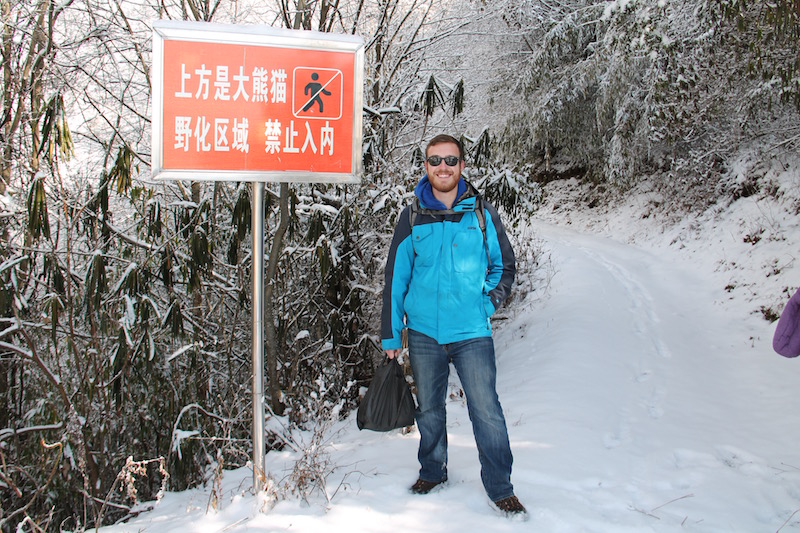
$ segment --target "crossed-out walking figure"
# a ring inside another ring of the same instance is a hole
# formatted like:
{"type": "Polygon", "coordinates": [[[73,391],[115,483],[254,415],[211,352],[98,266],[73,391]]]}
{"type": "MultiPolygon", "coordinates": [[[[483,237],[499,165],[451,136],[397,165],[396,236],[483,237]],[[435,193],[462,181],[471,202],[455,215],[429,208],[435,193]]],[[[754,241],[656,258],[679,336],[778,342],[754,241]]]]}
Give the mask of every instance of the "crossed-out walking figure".
{"type": "Polygon", "coordinates": [[[303,108],[303,111],[307,111],[312,107],[315,102],[319,105],[319,112],[323,113],[323,102],[320,95],[323,94],[329,97],[332,93],[326,90],[321,83],[318,82],[319,77],[318,73],[314,72],[311,77],[312,81],[305,86],[304,93],[307,97],[309,94],[314,95],[303,108]]]}

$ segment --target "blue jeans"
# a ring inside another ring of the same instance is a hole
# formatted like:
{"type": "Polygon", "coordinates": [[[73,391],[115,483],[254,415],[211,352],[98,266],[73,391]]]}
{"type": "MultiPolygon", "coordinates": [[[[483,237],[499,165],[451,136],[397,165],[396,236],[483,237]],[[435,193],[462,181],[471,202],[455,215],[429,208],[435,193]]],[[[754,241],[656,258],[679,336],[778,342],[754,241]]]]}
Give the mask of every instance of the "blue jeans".
{"type": "Polygon", "coordinates": [[[425,481],[438,482],[447,478],[446,398],[450,361],[454,364],[463,388],[481,465],[481,478],[487,494],[493,502],[513,495],[513,487],[510,480],[513,458],[510,448],[506,423],[496,390],[496,371],[494,345],[491,337],[481,337],[444,345],[438,344],[434,339],[410,329],[408,335],[410,360],[417,389],[417,401],[416,420],[420,435],[418,458],[421,465],[419,477],[425,481]]]}

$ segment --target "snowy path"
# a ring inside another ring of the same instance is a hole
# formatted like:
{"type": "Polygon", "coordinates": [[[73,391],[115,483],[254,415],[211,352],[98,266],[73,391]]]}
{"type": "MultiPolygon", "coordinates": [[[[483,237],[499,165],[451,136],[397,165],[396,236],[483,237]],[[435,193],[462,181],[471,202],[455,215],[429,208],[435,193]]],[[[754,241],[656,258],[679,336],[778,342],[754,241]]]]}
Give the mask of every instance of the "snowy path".
{"type": "MultiPolygon", "coordinates": [[[[691,271],[691,265],[673,265],[669,259],[604,239],[545,226],[541,232],[557,264],[552,296],[540,310],[517,321],[528,333],[525,339],[508,341],[509,353],[523,352],[528,345],[529,357],[515,361],[530,367],[530,402],[540,408],[525,415],[536,428],[528,431],[544,448],[517,461],[537,474],[530,479],[541,522],[553,521],[547,530],[582,531],[662,530],[715,531],[775,531],[800,504],[800,455],[797,444],[797,401],[798,365],[777,356],[769,349],[769,329],[759,318],[741,325],[714,302],[725,295],[691,271]]],[[[524,385],[505,371],[501,387],[512,390],[524,385]]],[[[512,399],[505,408],[513,413],[519,410],[512,399]]]]}
{"type": "MultiPolygon", "coordinates": [[[[497,334],[498,388],[506,414],[515,457],[514,482],[517,493],[532,513],[528,523],[500,519],[489,507],[480,483],[477,456],[464,403],[455,393],[448,403],[450,454],[448,487],[427,497],[413,496],[406,491],[416,478],[416,434],[357,432],[354,415],[338,425],[330,440],[329,464],[336,467],[328,479],[329,505],[320,497],[309,505],[280,500],[268,514],[257,513],[258,503],[248,492],[250,472],[245,468],[225,475],[225,488],[237,496],[226,498],[221,511],[206,515],[208,489],[168,495],[155,512],[145,514],[129,525],[107,528],[107,533],[125,531],[226,531],[379,532],[410,531],[475,533],[512,531],[573,532],[640,532],[644,531],[765,532],[800,530],[800,514],[787,521],[800,506],[800,361],[782,359],[770,350],[771,326],[756,317],[743,321],[717,302],[726,297],[714,281],[694,273],[690,264],[675,264],[673,254],[659,255],[604,239],[550,226],[536,227],[547,246],[556,270],[548,297],[503,326],[497,334]]],[[[269,453],[266,464],[278,482],[296,456],[289,453],[269,453]]]]}

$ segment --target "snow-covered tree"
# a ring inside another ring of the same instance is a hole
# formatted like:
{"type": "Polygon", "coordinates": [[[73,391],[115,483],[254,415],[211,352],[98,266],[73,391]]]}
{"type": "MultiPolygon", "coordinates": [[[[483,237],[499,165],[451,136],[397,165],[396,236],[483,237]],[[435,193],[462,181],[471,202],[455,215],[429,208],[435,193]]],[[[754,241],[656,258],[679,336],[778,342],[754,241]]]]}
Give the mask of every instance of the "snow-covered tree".
{"type": "Polygon", "coordinates": [[[658,174],[663,185],[688,192],[687,203],[702,207],[714,196],[726,162],[742,144],[781,123],[788,136],[776,140],[776,145],[796,134],[797,113],[778,104],[779,96],[788,96],[794,79],[788,60],[797,56],[796,16],[787,3],[771,4],[701,0],[674,2],[659,0],[621,0],[597,2],[575,0],[570,2],[522,4],[505,16],[509,27],[520,33],[513,54],[509,54],[509,80],[499,91],[520,102],[501,136],[503,150],[510,161],[539,161],[538,179],[545,181],[560,176],[576,175],[628,189],[647,176],[658,174]],[[747,74],[756,65],[770,65],[761,81],[747,74]],[[768,36],[763,32],[771,19],[773,31],[768,36]]]}

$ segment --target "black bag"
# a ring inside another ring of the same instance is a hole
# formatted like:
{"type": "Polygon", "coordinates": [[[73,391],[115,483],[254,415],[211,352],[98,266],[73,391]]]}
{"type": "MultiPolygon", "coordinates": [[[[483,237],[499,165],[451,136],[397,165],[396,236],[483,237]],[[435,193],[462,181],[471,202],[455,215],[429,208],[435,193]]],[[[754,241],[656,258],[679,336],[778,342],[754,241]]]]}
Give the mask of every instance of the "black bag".
{"type": "Polygon", "coordinates": [[[365,429],[383,432],[412,425],[414,422],[415,404],[401,368],[395,357],[389,360],[377,369],[365,395],[358,408],[357,417],[357,425],[360,430],[365,429]]]}

